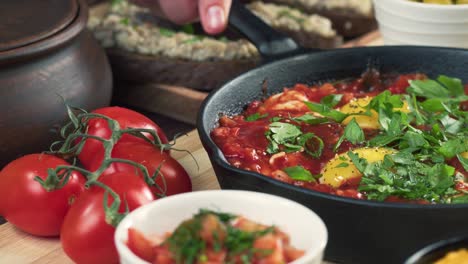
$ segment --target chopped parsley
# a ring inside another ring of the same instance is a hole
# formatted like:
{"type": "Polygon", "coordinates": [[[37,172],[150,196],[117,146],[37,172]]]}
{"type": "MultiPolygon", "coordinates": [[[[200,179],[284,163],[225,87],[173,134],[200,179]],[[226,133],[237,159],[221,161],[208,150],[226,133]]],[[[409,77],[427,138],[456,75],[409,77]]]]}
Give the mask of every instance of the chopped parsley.
{"type": "Polygon", "coordinates": [[[290,10],[286,9],[282,9],[278,14],[278,18],[285,17],[289,18],[295,21],[299,24],[300,24],[304,23],[305,19],[304,18],[293,15],[290,10]]]}
{"type": "Polygon", "coordinates": [[[245,120],[248,121],[254,121],[264,118],[268,116],[268,114],[265,114],[255,113],[251,115],[246,117],[245,120]]]}
{"type": "Polygon", "coordinates": [[[295,152],[298,148],[294,148],[294,143],[297,139],[302,133],[300,129],[296,126],[289,123],[279,122],[274,122],[269,125],[269,129],[266,133],[266,136],[269,141],[269,144],[266,151],[270,154],[276,153],[280,151],[280,145],[285,144],[290,148],[293,147],[295,152]]]}
{"type": "MultiPolygon", "coordinates": [[[[234,227],[230,222],[238,217],[232,214],[213,211],[211,210],[201,209],[194,217],[181,223],[170,236],[163,242],[167,244],[176,262],[176,263],[191,264],[200,261],[207,260],[207,256],[204,253],[208,243],[202,238],[201,233],[203,226],[203,221],[208,217],[215,217],[216,225],[216,231],[213,231],[213,249],[218,252],[224,247],[227,251],[226,261],[233,261],[237,256],[245,260],[245,263],[250,263],[254,255],[259,250],[252,247],[256,239],[270,233],[275,232],[274,225],[261,230],[249,232],[234,227]]],[[[264,250],[261,252],[265,257],[273,252],[269,250],[264,250]]]]}
{"type": "Polygon", "coordinates": [[[348,115],[341,112],[332,108],[332,106],[320,103],[306,102],[304,102],[308,108],[312,111],[320,114],[327,118],[328,118],[336,122],[342,122],[348,115]]]}
{"type": "Polygon", "coordinates": [[[272,154],[277,153],[281,151],[290,152],[300,151],[304,151],[312,157],[317,158],[321,156],[323,151],[324,145],[323,141],[319,137],[312,133],[303,134],[299,127],[295,125],[289,123],[279,122],[274,122],[269,125],[269,128],[265,135],[269,141],[269,144],[267,148],[267,153],[272,154]]]}
{"type": "Polygon", "coordinates": [[[195,30],[192,24],[186,24],[184,25],[183,25],[181,29],[182,29],[183,32],[187,34],[191,34],[191,35],[195,33],[195,30]]]}
{"type": "Polygon", "coordinates": [[[327,123],[329,119],[321,117],[317,117],[311,114],[304,114],[304,115],[297,117],[291,119],[297,122],[302,122],[308,124],[314,125],[316,124],[327,123]]]}
{"type": "Polygon", "coordinates": [[[366,192],[369,199],[382,201],[391,196],[396,196],[407,199],[414,200],[426,200],[431,202],[444,203],[451,201],[446,198],[457,193],[454,189],[454,177],[455,169],[448,165],[442,163],[430,164],[419,161],[415,155],[405,152],[400,152],[395,154],[386,156],[383,162],[373,163],[367,163],[366,159],[357,158],[350,153],[348,153],[351,159],[363,176],[358,190],[366,192]]]}
{"type": "Polygon", "coordinates": [[[218,40],[224,43],[226,43],[230,40],[225,36],[220,36],[222,37],[218,38],[218,40]]]}
{"type": "Polygon", "coordinates": [[[191,44],[202,41],[205,38],[202,36],[194,35],[192,38],[185,40],[181,43],[185,44],[191,44]]]}
{"type": "MultiPolygon", "coordinates": [[[[271,117],[265,136],[268,141],[266,152],[272,154],[283,152],[303,152],[313,158],[321,158],[325,147],[323,140],[313,133],[300,130],[306,125],[315,125],[327,123],[342,123],[347,117],[359,115],[376,116],[380,129],[373,131],[367,131],[360,127],[358,118],[352,118],[345,126],[342,134],[332,149],[336,153],[344,141],[363,147],[392,149],[396,152],[384,156],[382,161],[370,162],[350,151],[348,155],[351,162],[345,158],[334,168],[347,168],[353,163],[362,175],[358,190],[366,195],[368,199],[382,201],[392,196],[413,200],[423,200],[433,203],[468,203],[468,195],[454,188],[457,181],[466,181],[465,176],[458,172],[455,167],[446,162],[451,159],[455,159],[468,171],[468,159],[465,153],[468,152],[468,112],[459,104],[468,100],[462,80],[441,75],[437,79],[411,80],[405,94],[392,94],[388,89],[372,97],[361,113],[343,113],[336,108],[344,98],[342,94],[324,96],[319,102],[304,102],[310,111],[299,116],[279,117],[271,117]]],[[[314,175],[302,166],[292,166],[281,169],[293,180],[314,182],[321,175],[314,175]]],[[[246,121],[254,121],[268,116],[257,113],[245,118],[246,121]]]]}
{"type": "MultiPolygon", "coordinates": [[[[384,161],[370,164],[365,160],[348,153],[352,161],[363,175],[358,190],[364,192],[370,200],[384,200],[390,196],[395,196],[412,200],[424,200],[437,203],[455,203],[468,202],[464,196],[453,196],[460,193],[454,189],[455,183],[455,168],[446,164],[446,160],[456,157],[462,165],[467,165],[461,153],[468,151],[467,112],[461,109],[459,103],[468,99],[464,92],[463,86],[459,79],[441,76],[435,80],[411,80],[405,96],[392,95],[386,91],[373,98],[368,107],[379,113],[379,122],[382,128],[379,134],[368,142],[368,146],[375,147],[385,147],[399,149],[398,153],[386,156],[384,161]],[[411,109],[408,113],[394,110],[403,104],[399,98],[404,98],[411,109]]],[[[361,139],[358,133],[350,133],[343,138],[350,139],[361,139]]],[[[357,131],[354,124],[352,129],[357,131]]]]}
{"type": "Polygon", "coordinates": [[[315,177],[311,174],[312,173],[304,168],[305,167],[299,166],[295,166],[293,167],[288,167],[283,169],[283,171],[287,173],[290,178],[294,180],[305,181],[310,182],[314,182],[316,181],[315,177]]]}
{"type": "Polygon", "coordinates": [[[129,18],[127,17],[123,18],[120,20],[121,25],[122,24],[128,26],[130,22],[129,18]]]}
{"type": "Polygon", "coordinates": [[[361,143],[365,140],[364,132],[363,131],[356,121],[354,117],[348,124],[345,128],[343,134],[339,139],[334,148],[335,152],[336,151],[343,141],[345,139],[349,141],[354,144],[361,143]]]}
{"type": "Polygon", "coordinates": [[[162,36],[167,37],[172,37],[176,32],[170,29],[161,27],[160,29],[159,27],[159,32],[162,36]]]}

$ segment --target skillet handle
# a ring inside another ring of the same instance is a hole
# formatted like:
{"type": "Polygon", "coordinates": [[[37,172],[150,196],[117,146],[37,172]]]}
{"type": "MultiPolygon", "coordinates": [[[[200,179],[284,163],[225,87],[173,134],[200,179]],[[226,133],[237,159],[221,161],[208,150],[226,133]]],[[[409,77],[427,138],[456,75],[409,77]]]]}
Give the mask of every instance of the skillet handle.
{"type": "Polygon", "coordinates": [[[294,40],[275,30],[262,20],[256,16],[241,3],[240,0],[233,0],[229,16],[229,26],[237,30],[254,44],[257,48],[264,62],[268,62],[290,56],[307,52],[307,50],[298,45],[294,40]]]}

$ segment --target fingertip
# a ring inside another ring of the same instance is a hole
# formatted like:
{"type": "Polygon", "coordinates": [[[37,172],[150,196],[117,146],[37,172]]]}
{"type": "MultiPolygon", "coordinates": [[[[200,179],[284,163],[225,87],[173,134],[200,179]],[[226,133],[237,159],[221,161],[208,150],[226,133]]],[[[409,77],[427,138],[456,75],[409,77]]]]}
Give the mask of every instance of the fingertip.
{"type": "Polygon", "coordinates": [[[206,33],[211,34],[217,34],[222,32],[226,28],[227,20],[227,15],[223,7],[219,5],[212,5],[208,7],[202,12],[201,13],[201,19],[202,25],[206,33]]]}

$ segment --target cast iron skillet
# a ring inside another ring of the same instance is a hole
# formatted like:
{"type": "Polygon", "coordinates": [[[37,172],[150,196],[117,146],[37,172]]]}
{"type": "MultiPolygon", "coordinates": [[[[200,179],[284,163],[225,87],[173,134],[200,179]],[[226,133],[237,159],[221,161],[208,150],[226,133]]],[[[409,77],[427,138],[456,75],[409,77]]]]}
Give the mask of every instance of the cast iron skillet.
{"type": "Polygon", "coordinates": [[[349,199],[304,189],[283,183],[257,173],[235,168],[228,163],[220,150],[210,138],[210,131],[217,126],[220,113],[230,115],[239,114],[247,104],[256,99],[264,98],[262,91],[262,83],[266,80],[269,94],[280,92],[283,87],[293,86],[297,82],[310,84],[318,81],[357,77],[366,70],[370,63],[384,73],[404,73],[421,72],[435,78],[440,74],[461,78],[464,83],[468,82],[468,50],[446,48],[397,46],[355,48],[305,53],[291,40],[277,34],[260,21],[255,19],[253,28],[250,14],[233,0],[234,4],[231,16],[231,22],[256,44],[266,61],[273,61],[238,77],[211,93],[202,104],[198,117],[197,128],[204,147],[207,151],[219,182],[222,189],[239,189],[257,191],[279,195],[299,202],[313,210],[322,218],[328,227],[329,239],[325,259],[347,264],[352,263],[403,263],[405,259],[422,247],[435,241],[468,233],[468,205],[423,205],[387,203],[349,199]],[[273,62],[278,55],[285,58],[273,62]]]}

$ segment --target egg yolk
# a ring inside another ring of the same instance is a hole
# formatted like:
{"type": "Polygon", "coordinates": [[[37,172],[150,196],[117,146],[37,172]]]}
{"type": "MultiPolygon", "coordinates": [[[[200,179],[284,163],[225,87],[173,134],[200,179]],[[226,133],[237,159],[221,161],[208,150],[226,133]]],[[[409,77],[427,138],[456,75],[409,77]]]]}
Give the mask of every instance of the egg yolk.
{"type": "MultiPolygon", "coordinates": [[[[347,153],[342,153],[344,154],[336,155],[332,160],[328,161],[322,170],[321,182],[327,184],[331,185],[333,187],[337,188],[347,181],[354,178],[363,176],[360,171],[359,171],[348,156],[347,153]]],[[[351,151],[356,154],[361,158],[366,159],[368,163],[373,163],[381,161],[384,159],[385,155],[395,153],[395,150],[386,148],[359,148],[351,151]]]]}
{"type": "MultiPolygon", "coordinates": [[[[360,127],[364,129],[379,129],[380,125],[378,119],[378,113],[374,110],[370,110],[370,115],[361,115],[366,112],[366,107],[372,99],[372,97],[365,97],[351,100],[348,104],[344,105],[340,110],[342,113],[349,114],[357,114],[349,116],[342,121],[343,124],[346,125],[354,118],[360,127]]],[[[406,113],[410,112],[408,104],[406,101],[403,101],[403,106],[399,108],[395,108],[394,111],[398,111],[406,113]]]]}

